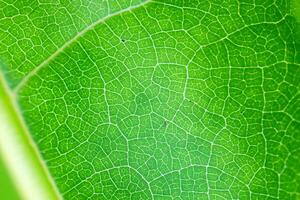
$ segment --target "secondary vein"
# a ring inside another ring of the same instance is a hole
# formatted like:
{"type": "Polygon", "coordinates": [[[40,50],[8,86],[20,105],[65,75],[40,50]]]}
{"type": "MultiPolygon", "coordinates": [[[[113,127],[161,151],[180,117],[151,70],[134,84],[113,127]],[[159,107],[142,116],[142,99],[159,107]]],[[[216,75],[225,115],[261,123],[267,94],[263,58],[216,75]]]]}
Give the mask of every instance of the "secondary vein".
{"type": "Polygon", "coordinates": [[[49,62],[55,58],[69,46],[87,32],[92,29],[99,24],[104,22],[109,19],[115,16],[120,15],[123,13],[129,12],[135,9],[143,6],[151,2],[151,0],[147,0],[143,2],[142,3],[127,7],[128,8],[123,9],[99,19],[88,26],[76,34],[74,37],[69,40],[45,60],[36,67],[25,76],[18,84],[13,90],[14,95],[18,96],[17,95],[21,88],[26,85],[26,84],[30,79],[33,76],[42,68],[48,64],[49,62]]]}

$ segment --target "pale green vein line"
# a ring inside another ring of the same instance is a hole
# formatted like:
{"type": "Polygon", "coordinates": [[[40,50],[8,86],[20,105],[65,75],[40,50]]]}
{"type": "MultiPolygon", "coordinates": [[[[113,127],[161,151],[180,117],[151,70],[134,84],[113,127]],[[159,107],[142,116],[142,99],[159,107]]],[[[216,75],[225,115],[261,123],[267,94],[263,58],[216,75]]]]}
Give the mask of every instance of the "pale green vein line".
{"type": "Polygon", "coordinates": [[[10,90],[6,84],[4,78],[0,72],[0,150],[0,154],[1,154],[13,180],[23,199],[37,200],[50,199],[52,200],[61,199],[59,192],[52,178],[49,173],[43,160],[35,144],[32,140],[19,110],[17,103],[15,102],[10,90]]]}
{"type": "Polygon", "coordinates": [[[17,96],[18,91],[27,83],[29,79],[33,76],[42,68],[55,58],[68,47],[82,36],[87,32],[92,29],[99,24],[104,22],[109,19],[115,16],[120,15],[123,13],[129,12],[133,10],[141,7],[151,2],[151,0],[147,0],[143,2],[142,3],[131,6],[116,12],[98,20],[88,26],[79,32],[72,38],[69,40],[62,46],[58,49],[50,56],[26,75],[18,84],[13,90],[14,94],[16,94],[17,96]]]}

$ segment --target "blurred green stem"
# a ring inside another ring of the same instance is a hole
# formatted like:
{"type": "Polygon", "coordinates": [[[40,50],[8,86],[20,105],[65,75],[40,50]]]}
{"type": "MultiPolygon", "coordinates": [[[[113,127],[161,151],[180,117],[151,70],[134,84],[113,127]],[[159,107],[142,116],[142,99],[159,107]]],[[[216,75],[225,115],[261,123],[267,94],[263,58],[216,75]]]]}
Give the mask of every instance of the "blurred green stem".
{"type": "Polygon", "coordinates": [[[45,166],[45,164],[37,150],[36,146],[32,141],[27,128],[24,123],[16,102],[14,97],[7,86],[3,76],[0,73],[0,158],[2,158],[11,178],[17,189],[22,199],[35,200],[33,199],[42,200],[52,200],[61,199],[56,187],[45,166]]]}

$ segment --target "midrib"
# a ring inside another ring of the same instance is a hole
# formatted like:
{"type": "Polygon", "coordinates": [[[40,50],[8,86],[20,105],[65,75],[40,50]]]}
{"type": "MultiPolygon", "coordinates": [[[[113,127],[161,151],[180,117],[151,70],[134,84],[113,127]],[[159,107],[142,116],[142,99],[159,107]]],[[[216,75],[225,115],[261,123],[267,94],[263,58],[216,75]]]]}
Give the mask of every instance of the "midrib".
{"type": "Polygon", "coordinates": [[[57,200],[62,199],[60,194],[40,154],[36,145],[33,141],[20,112],[16,101],[5,81],[3,76],[0,72],[0,151],[0,156],[6,166],[11,178],[17,189],[22,199],[39,200],[46,200],[50,199],[57,200]]]}

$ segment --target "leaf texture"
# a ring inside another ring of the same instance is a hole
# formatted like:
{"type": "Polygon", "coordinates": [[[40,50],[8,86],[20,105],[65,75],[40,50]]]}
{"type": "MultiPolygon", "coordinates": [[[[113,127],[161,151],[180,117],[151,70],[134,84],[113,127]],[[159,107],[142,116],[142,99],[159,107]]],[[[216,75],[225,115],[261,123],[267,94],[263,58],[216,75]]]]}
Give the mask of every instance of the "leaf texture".
{"type": "Polygon", "coordinates": [[[297,32],[299,24],[294,16],[289,0],[201,0],[95,1],[69,0],[45,2],[32,0],[28,1],[1,1],[0,42],[1,59],[4,64],[2,71],[16,96],[25,120],[33,138],[59,190],[65,199],[256,199],[300,199],[300,46],[297,32]]]}

